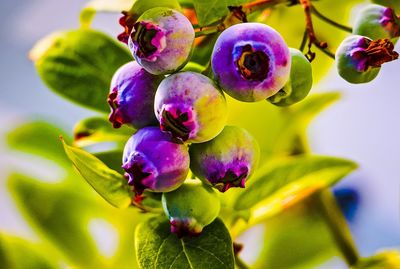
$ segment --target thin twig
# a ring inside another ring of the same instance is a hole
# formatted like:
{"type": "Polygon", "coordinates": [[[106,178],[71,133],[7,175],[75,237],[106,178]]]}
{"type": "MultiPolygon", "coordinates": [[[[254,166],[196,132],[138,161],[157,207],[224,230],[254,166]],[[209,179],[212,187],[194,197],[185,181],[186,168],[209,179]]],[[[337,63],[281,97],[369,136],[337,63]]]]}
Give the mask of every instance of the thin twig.
{"type": "Polygon", "coordinates": [[[308,38],[308,33],[307,28],[304,32],[303,36],[299,49],[302,53],[303,52],[305,48],[308,38]]]}
{"type": "Polygon", "coordinates": [[[352,33],[353,31],[354,30],[350,27],[345,25],[340,24],[333,20],[328,18],[321,13],[313,6],[311,6],[311,11],[315,16],[324,21],[336,27],[337,28],[347,32],[352,33]]]}

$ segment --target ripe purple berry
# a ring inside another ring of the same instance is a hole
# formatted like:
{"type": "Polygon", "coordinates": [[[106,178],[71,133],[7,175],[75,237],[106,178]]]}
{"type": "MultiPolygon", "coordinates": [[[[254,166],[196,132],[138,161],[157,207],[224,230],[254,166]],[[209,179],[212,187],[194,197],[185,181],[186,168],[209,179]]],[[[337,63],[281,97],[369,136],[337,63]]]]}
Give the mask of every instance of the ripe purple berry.
{"type": "Polygon", "coordinates": [[[183,144],[176,143],[168,133],[162,133],[158,127],[146,127],[141,129],[129,139],[125,146],[123,156],[123,163],[122,167],[126,172],[125,176],[128,178],[128,184],[133,186],[135,191],[138,195],[142,194],[145,189],[155,192],[166,192],[171,191],[179,187],[184,181],[189,170],[189,156],[187,146],[183,144]]]}
{"type": "Polygon", "coordinates": [[[386,38],[391,39],[400,36],[400,19],[396,16],[395,12],[392,8],[386,7],[380,5],[370,4],[365,7],[358,15],[354,24],[353,30],[353,34],[364,36],[368,37],[374,40],[379,39],[386,38]]]}
{"type": "Polygon", "coordinates": [[[219,191],[224,192],[231,187],[239,187],[244,188],[246,182],[257,167],[260,151],[257,141],[244,129],[236,126],[226,126],[222,132],[215,138],[205,143],[191,145],[189,150],[191,159],[191,170],[197,177],[218,189],[219,191]]]}
{"type": "Polygon", "coordinates": [[[153,8],[148,10],[141,15],[135,24],[130,35],[128,43],[130,49],[137,62],[150,73],[155,74],[166,74],[171,73],[183,67],[187,62],[191,53],[195,35],[194,30],[190,22],[184,15],[173,9],[165,8],[153,8]]]}
{"type": "Polygon", "coordinates": [[[163,208],[171,223],[171,232],[175,233],[180,237],[188,235],[193,236],[199,235],[202,231],[204,227],[211,223],[218,216],[220,209],[220,202],[217,194],[213,189],[197,180],[191,180],[186,182],[177,189],[168,193],[163,193],[162,198],[162,202],[163,208]]]}
{"type": "Polygon", "coordinates": [[[227,118],[227,107],[225,98],[222,92],[216,88],[211,80],[207,77],[198,73],[188,71],[171,75],[164,79],[159,86],[156,93],[154,108],[156,116],[160,123],[160,126],[163,131],[171,133],[174,137],[189,143],[199,143],[207,141],[213,138],[220,133],[224,126],[227,118]]]}
{"type": "Polygon", "coordinates": [[[242,23],[230,27],[221,33],[215,45],[212,55],[211,61],[215,79],[221,88],[228,94],[241,101],[252,102],[263,100],[273,95],[283,87],[289,78],[291,62],[289,49],[282,37],[279,33],[272,28],[264,24],[258,23],[242,23]]]}
{"type": "Polygon", "coordinates": [[[120,67],[114,75],[111,82],[110,93],[108,97],[108,101],[111,111],[109,118],[115,128],[119,128],[123,124],[128,124],[138,129],[147,126],[157,124],[157,120],[153,112],[155,92],[159,84],[164,77],[153,75],[147,72],[136,62],[132,61],[120,67]]]}
{"type": "Polygon", "coordinates": [[[387,39],[372,40],[366,37],[357,35],[352,35],[343,40],[336,52],[336,61],[337,69],[341,77],[351,83],[365,83],[374,79],[378,74],[382,64],[396,59],[398,58],[398,53],[394,51],[394,44],[387,39]]]}

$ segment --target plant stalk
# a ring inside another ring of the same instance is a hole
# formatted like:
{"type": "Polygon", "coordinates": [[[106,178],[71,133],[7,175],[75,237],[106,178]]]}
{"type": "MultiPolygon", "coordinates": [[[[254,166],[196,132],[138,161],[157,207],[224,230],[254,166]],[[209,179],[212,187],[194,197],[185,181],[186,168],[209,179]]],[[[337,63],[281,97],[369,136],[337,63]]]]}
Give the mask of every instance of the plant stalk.
{"type": "Polygon", "coordinates": [[[356,264],[360,257],[358,251],[352,238],[352,236],[347,223],[330,189],[324,189],[317,193],[313,197],[315,204],[318,208],[320,213],[325,221],[338,248],[342,254],[348,266],[352,266],[356,264]]]}

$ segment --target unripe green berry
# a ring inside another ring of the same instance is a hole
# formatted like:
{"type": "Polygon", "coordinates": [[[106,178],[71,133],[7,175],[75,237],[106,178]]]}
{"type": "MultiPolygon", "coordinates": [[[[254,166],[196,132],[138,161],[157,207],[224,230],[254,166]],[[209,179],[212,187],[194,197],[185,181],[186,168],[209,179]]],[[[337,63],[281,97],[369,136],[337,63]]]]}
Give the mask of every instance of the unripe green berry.
{"type": "Polygon", "coordinates": [[[301,51],[296,49],[290,48],[291,59],[292,63],[291,68],[289,81],[285,85],[279,92],[272,96],[267,99],[271,103],[278,106],[288,106],[298,102],[302,100],[307,96],[310,91],[312,87],[313,80],[312,75],[312,69],[311,64],[301,51]]]}
{"type": "Polygon", "coordinates": [[[163,193],[162,198],[162,203],[164,211],[170,220],[171,228],[171,232],[175,233],[180,237],[187,235],[191,236],[200,234],[205,226],[211,223],[218,216],[220,209],[220,202],[217,193],[210,187],[205,185],[197,180],[188,180],[177,189],[171,192],[163,193]]]}
{"type": "Polygon", "coordinates": [[[365,36],[370,38],[374,40],[379,39],[386,38],[390,39],[398,37],[400,34],[400,19],[396,16],[395,11],[391,8],[380,5],[370,4],[360,11],[355,21],[353,28],[353,34],[358,35],[365,36]]]}
{"type": "Polygon", "coordinates": [[[372,0],[372,2],[388,7],[390,7],[396,10],[400,10],[400,1],[398,0],[372,0]]]}
{"type": "Polygon", "coordinates": [[[339,75],[347,81],[351,83],[366,83],[373,80],[379,73],[381,65],[387,62],[397,59],[399,55],[395,52],[393,43],[388,39],[384,39],[372,40],[367,37],[356,35],[352,35],[343,40],[336,52],[336,64],[339,75]]]}

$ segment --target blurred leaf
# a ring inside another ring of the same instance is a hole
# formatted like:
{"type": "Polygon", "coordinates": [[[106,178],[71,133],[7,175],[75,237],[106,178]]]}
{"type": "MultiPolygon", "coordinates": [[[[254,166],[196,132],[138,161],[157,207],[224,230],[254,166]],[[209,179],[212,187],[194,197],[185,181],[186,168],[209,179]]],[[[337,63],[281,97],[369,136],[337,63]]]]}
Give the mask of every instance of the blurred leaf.
{"type": "Polygon", "coordinates": [[[264,225],[263,243],[262,250],[257,261],[251,268],[258,269],[270,268],[289,269],[308,269],[315,268],[321,263],[334,256],[339,254],[332,239],[330,232],[318,210],[309,200],[305,203],[297,204],[277,215],[267,220],[264,225]]]}
{"type": "Polygon", "coordinates": [[[400,267],[400,254],[399,250],[386,250],[374,255],[374,256],[363,258],[358,262],[356,266],[350,268],[355,269],[399,269],[400,267]]]}
{"type": "Polygon", "coordinates": [[[139,225],[136,230],[136,251],[140,267],[144,269],[151,268],[163,269],[165,268],[172,269],[185,268],[230,269],[234,268],[234,264],[233,247],[229,232],[221,220],[217,219],[212,223],[205,227],[201,235],[197,237],[185,237],[180,239],[174,234],[170,233],[170,225],[166,217],[152,218],[148,221],[139,225]]]}
{"type": "Polygon", "coordinates": [[[60,185],[43,183],[20,174],[13,174],[8,181],[8,187],[16,203],[20,210],[33,227],[41,234],[45,236],[58,247],[62,254],[66,256],[72,263],[88,268],[98,266],[102,263],[95,245],[85,225],[87,212],[94,212],[98,211],[94,205],[86,198],[82,196],[77,192],[68,191],[60,185]]]}
{"type": "Polygon", "coordinates": [[[12,149],[32,154],[38,155],[47,159],[55,161],[64,166],[70,163],[65,155],[63,147],[59,142],[59,136],[63,135],[68,142],[70,140],[64,131],[48,123],[39,121],[24,124],[11,131],[7,136],[7,140],[8,144],[12,149]]]}
{"type": "Polygon", "coordinates": [[[67,155],[84,179],[108,202],[112,205],[119,208],[127,208],[131,203],[131,199],[133,195],[131,188],[124,177],[116,171],[111,169],[93,155],[83,150],[69,146],[63,141],[64,148],[67,155]]]}
{"type": "Polygon", "coordinates": [[[267,214],[276,210],[287,207],[321,189],[331,186],[358,167],[354,162],[348,160],[330,157],[318,156],[301,156],[282,161],[275,162],[259,170],[252,180],[252,183],[242,191],[238,197],[234,206],[238,210],[245,210],[254,206],[253,218],[262,218],[267,214]],[[264,200],[259,208],[254,207],[263,200],[264,200]]]}
{"type": "Polygon", "coordinates": [[[244,0],[217,0],[219,1],[211,0],[193,0],[194,5],[199,23],[200,26],[205,26],[217,21],[227,15],[229,12],[228,6],[237,6],[250,1],[244,0]]]}
{"type": "Polygon", "coordinates": [[[81,121],[76,124],[73,131],[74,137],[74,145],[78,147],[83,147],[95,144],[101,142],[116,142],[123,145],[135,132],[135,130],[124,125],[117,129],[112,127],[112,125],[106,118],[100,117],[90,117],[92,118],[87,118],[81,121]]]}
{"type": "Polygon", "coordinates": [[[93,0],[88,2],[82,10],[80,14],[80,19],[81,27],[90,27],[91,24],[97,12],[111,12],[120,13],[125,10],[129,10],[131,7],[134,0],[93,0]]]}
{"type": "Polygon", "coordinates": [[[51,269],[59,267],[53,255],[51,260],[49,254],[52,253],[42,245],[32,243],[23,239],[3,234],[0,234],[0,263],[2,268],[9,269],[51,269]]]}
{"type": "Polygon", "coordinates": [[[80,16],[81,27],[90,27],[96,13],[101,12],[113,12],[120,13],[123,11],[129,11],[130,15],[134,15],[135,21],[142,13],[151,8],[158,7],[167,7],[175,9],[180,11],[180,4],[175,0],[160,0],[156,1],[140,0],[93,0],[88,2],[82,10],[80,16]]]}
{"type": "Polygon", "coordinates": [[[41,78],[49,88],[64,97],[72,101],[89,108],[105,112],[110,111],[106,101],[112,76],[119,67],[132,59],[128,50],[106,35],[98,31],[82,29],[59,33],[51,38],[45,38],[46,42],[40,40],[31,52],[31,57],[36,60],[35,64],[38,72],[41,78]]]}
{"type": "Polygon", "coordinates": [[[315,94],[311,95],[299,103],[288,108],[280,108],[266,102],[247,103],[238,101],[226,95],[230,110],[228,124],[240,126],[247,130],[253,135],[260,145],[262,155],[261,164],[273,156],[286,155],[290,154],[293,149],[293,145],[299,134],[303,134],[307,126],[314,117],[330,104],[339,99],[340,95],[336,92],[329,92],[331,93],[315,94]]]}
{"type": "Polygon", "coordinates": [[[126,172],[122,169],[122,158],[123,152],[118,150],[113,151],[97,152],[93,154],[108,167],[116,171],[122,175],[126,172]]]}

